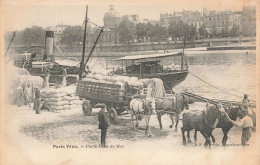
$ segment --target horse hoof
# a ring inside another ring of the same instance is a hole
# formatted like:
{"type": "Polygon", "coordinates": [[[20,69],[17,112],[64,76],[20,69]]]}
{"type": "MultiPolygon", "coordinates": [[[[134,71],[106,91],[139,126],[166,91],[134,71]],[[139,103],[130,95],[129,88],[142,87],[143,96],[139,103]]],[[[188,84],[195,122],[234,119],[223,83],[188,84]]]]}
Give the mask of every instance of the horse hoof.
{"type": "Polygon", "coordinates": [[[175,128],[175,132],[179,131],[177,130],[179,129],[175,128]]]}
{"type": "Polygon", "coordinates": [[[192,143],[193,142],[189,139],[188,138],[188,143],[192,143]]]}
{"type": "Polygon", "coordinates": [[[136,129],[139,125],[137,124],[135,125],[136,129]]]}
{"type": "Polygon", "coordinates": [[[152,137],[154,135],[149,134],[151,135],[148,135],[148,137],[152,137]]]}
{"type": "Polygon", "coordinates": [[[172,128],[174,126],[171,125],[168,127],[172,128]]]}
{"type": "Polygon", "coordinates": [[[183,142],[183,145],[186,146],[186,142],[183,142]]]}

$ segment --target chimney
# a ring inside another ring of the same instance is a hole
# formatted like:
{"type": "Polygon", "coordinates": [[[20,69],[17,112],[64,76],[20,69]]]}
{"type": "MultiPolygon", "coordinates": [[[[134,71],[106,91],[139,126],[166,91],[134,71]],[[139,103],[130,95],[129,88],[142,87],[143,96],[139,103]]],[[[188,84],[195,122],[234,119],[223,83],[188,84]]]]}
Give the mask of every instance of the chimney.
{"type": "Polygon", "coordinates": [[[54,45],[54,31],[46,31],[45,45],[45,49],[44,56],[43,60],[47,60],[45,59],[50,58],[50,59],[53,63],[54,59],[53,51],[54,45]]]}

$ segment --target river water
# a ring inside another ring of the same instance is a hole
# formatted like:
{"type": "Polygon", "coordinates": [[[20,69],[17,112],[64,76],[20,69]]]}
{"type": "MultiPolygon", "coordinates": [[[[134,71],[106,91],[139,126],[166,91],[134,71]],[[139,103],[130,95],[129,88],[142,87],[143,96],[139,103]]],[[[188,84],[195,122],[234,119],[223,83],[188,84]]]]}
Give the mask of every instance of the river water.
{"type": "MultiPolygon", "coordinates": [[[[256,82],[256,50],[219,50],[217,51],[187,51],[186,54],[189,64],[189,70],[190,72],[185,81],[184,81],[172,90],[179,92],[185,90],[208,98],[217,99],[229,100],[236,101],[241,101],[245,93],[249,95],[250,99],[255,100],[256,82]],[[195,77],[196,76],[210,84],[207,84],[195,77]],[[222,90],[226,92],[220,91],[222,90]]],[[[121,62],[113,61],[114,58],[92,58],[89,64],[90,68],[99,69],[109,67],[107,68],[117,67],[117,65],[122,65],[121,62]]],[[[170,65],[174,61],[168,60],[169,61],[164,61],[163,65],[170,65]]]]}

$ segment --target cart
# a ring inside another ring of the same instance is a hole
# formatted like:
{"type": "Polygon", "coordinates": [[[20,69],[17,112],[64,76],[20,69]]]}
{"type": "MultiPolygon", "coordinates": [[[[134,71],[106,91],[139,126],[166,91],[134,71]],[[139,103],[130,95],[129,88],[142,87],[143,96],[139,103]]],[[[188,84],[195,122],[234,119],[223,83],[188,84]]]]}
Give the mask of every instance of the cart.
{"type": "Polygon", "coordinates": [[[129,107],[129,104],[133,96],[136,95],[137,91],[128,87],[126,84],[122,85],[107,81],[97,80],[86,78],[84,79],[79,81],[77,85],[76,94],[78,96],[85,101],[82,103],[82,108],[84,115],[89,116],[91,115],[92,109],[96,104],[105,104],[107,107],[110,118],[112,123],[117,123],[117,116],[121,114],[127,108],[125,107],[129,107]]]}

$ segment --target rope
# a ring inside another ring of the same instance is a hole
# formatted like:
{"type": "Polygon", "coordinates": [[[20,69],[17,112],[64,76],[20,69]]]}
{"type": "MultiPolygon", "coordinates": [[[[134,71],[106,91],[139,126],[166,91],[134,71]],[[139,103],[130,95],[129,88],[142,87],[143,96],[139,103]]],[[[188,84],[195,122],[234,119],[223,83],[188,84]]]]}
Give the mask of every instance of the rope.
{"type": "Polygon", "coordinates": [[[91,21],[89,20],[91,19],[88,19],[88,23],[92,24],[100,28],[102,28],[102,27],[98,25],[91,21]]]}
{"type": "MultiPolygon", "coordinates": [[[[234,96],[238,98],[241,98],[241,96],[236,95],[228,92],[228,91],[223,90],[209,83],[197,76],[191,72],[189,70],[189,73],[201,81],[212,87],[221,91],[227,94],[234,96]]],[[[249,101],[256,102],[255,100],[251,100],[249,101]]]]}
{"type": "MultiPolygon", "coordinates": [[[[98,57],[100,54],[103,42],[103,34],[100,35],[102,35],[100,40],[99,41],[99,50],[97,54],[97,59],[92,67],[90,67],[90,69],[94,68],[94,67],[97,63],[99,61],[99,57],[98,57]]],[[[104,67],[103,63],[101,63],[103,67],[104,69],[104,67]]]]}

